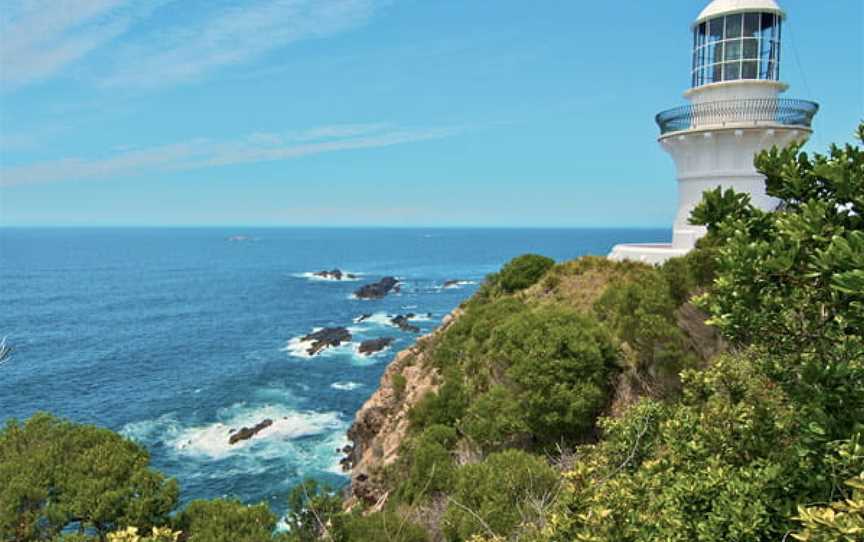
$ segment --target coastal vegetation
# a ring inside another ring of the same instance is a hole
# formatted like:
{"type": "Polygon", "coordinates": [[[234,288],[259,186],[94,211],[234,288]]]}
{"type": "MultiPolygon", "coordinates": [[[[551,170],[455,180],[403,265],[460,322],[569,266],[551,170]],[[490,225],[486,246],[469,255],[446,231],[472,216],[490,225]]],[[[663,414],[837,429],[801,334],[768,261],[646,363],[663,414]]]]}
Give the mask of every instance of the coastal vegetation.
{"type": "Polygon", "coordinates": [[[588,257],[557,264],[536,254],[516,258],[489,279],[441,332],[420,341],[411,355],[399,358],[386,400],[408,414],[397,456],[355,475],[351,499],[310,479],[297,487],[289,497],[288,532],[274,532],[278,520],[266,505],[248,506],[234,500],[195,501],[178,511],[178,485],[149,467],[145,449],[108,431],[39,415],[23,423],[9,421],[0,438],[0,541],[68,540],[232,542],[500,541],[781,541],[864,541],[864,151],[849,144],[810,157],[795,146],[759,154],[755,166],[765,175],[767,192],[781,203],[773,212],[759,210],[743,195],[718,189],[707,193],[691,219],[709,230],[694,252],[658,267],[588,257]],[[435,384],[426,393],[417,394],[409,369],[428,375],[435,384]]]}

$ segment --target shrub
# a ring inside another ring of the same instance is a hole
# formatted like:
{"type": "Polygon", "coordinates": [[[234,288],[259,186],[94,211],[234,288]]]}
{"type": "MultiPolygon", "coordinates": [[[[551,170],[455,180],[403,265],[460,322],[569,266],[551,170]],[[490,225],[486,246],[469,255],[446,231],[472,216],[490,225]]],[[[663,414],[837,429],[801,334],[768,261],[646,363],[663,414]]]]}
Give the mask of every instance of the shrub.
{"type": "Polygon", "coordinates": [[[517,291],[525,289],[535,284],[555,263],[553,259],[534,254],[527,254],[515,258],[503,266],[499,273],[490,277],[490,282],[497,285],[506,293],[513,293],[517,291]]]}
{"type": "Polygon", "coordinates": [[[0,434],[0,540],[37,540],[50,539],[74,522],[104,537],[109,531],[135,526],[146,530],[165,523],[177,500],[178,485],[149,467],[149,455],[142,447],[108,430],[66,421],[41,412],[22,424],[10,419],[0,434]]]}
{"type": "Polygon", "coordinates": [[[335,519],[342,511],[342,499],[333,489],[319,483],[313,479],[307,479],[293,488],[288,498],[289,511],[285,519],[291,529],[290,533],[292,542],[313,542],[319,539],[327,525],[332,525],[335,519]]]}
{"type": "Polygon", "coordinates": [[[260,542],[269,540],[276,525],[276,517],[266,504],[248,506],[235,499],[217,499],[213,500],[194,500],[178,515],[176,525],[184,534],[184,540],[191,542],[260,542]]]}
{"type": "Polygon", "coordinates": [[[468,398],[465,392],[459,372],[454,369],[445,373],[444,381],[438,391],[429,393],[409,410],[409,419],[413,430],[421,430],[426,427],[437,424],[441,425],[454,426],[463,415],[468,403],[468,398]]]}
{"type": "Polygon", "coordinates": [[[512,391],[501,385],[495,385],[486,393],[477,398],[469,407],[459,427],[485,454],[518,444],[529,434],[529,428],[526,422],[522,406],[512,391]]]}
{"type": "Polygon", "coordinates": [[[542,445],[578,440],[593,427],[594,419],[608,402],[610,379],[615,363],[614,351],[608,336],[595,320],[570,309],[554,306],[546,306],[514,317],[497,330],[493,339],[494,357],[509,366],[505,374],[512,382],[516,399],[523,414],[525,423],[536,441],[542,445]]]}
{"type": "Polygon", "coordinates": [[[402,451],[401,467],[408,475],[399,488],[399,494],[402,499],[408,502],[413,502],[432,493],[447,490],[452,483],[454,467],[450,451],[457,439],[456,429],[442,425],[433,425],[427,428],[402,451]]]}
{"type": "Polygon", "coordinates": [[[676,304],[667,281],[661,272],[656,270],[646,270],[625,281],[611,284],[593,307],[600,319],[622,344],[625,364],[642,376],[676,375],[687,361],[684,336],[675,319],[676,304]]]}
{"type": "Polygon", "coordinates": [[[407,519],[403,514],[399,514],[393,511],[388,510],[370,514],[365,516],[358,514],[350,514],[345,517],[342,526],[337,530],[332,539],[342,542],[369,542],[376,541],[399,542],[428,542],[429,538],[423,529],[407,519]]]}
{"type": "Polygon", "coordinates": [[[510,450],[489,455],[483,463],[467,465],[458,470],[453,494],[443,520],[444,532],[450,541],[468,540],[474,534],[496,535],[505,537],[514,531],[519,524],[537,519],[537,509],[533,504],[552,501],[558,482],[558,474],[542,458],[517,450],[510,450]]]}

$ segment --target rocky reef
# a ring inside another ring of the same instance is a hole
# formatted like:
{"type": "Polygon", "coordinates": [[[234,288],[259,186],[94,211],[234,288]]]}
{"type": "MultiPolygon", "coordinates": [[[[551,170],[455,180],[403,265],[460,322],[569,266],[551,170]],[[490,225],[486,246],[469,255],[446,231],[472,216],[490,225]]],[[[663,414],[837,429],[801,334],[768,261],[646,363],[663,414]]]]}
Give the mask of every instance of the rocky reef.
{"type": "Polygon", "coordinates": [[[399,282],[395,277],[389,276],[383,278],[377,282],[365,285],[355,291],[354,295],[359,299],[380,299],[384,297],[392,291],[399,292],[399,282]]]}
{"type": "Polygon", "coordinates": [[[307,353],[313,356],[328,348],[340,346],[344,342],[351,342],[352,336],[348,329],[343,327],[327,327],[302,337],[301,341],[311,343],[307,349],[307,353]]]}
{"type": "Polygon", "coordinates": [[[240,430],[231,432],[229,438],[229,444],[233,445],[241,441],[250,439],[266,428],[270,427],[273,423],[273,419],[265,419],[252,427],[242,427],[240,430]]]}

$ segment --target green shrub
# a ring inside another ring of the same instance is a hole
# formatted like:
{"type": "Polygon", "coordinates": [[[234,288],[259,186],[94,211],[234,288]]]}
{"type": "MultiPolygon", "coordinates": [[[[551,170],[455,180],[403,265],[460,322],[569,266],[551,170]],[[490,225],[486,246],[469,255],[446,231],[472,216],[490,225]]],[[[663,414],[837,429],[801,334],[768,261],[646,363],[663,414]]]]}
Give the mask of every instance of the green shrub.
{"type": "Polygon", "coordinates": [[[102,538],[110,531],[133,526],[149,531],[152,526],[164,525],[177,501],[178,485],[149,467],[149,455],[142,447],[106,429],[72,423],[44,413],[38,413],[22,424],[10,419],[0,434],[0,540],[42,540],[51,539],[73,523],[94,531],[102,538]]]}
{"type": "Polygon", "coordinates": [[[685,346],[685,337],[676,322],[675,315],[676,304],[667,281],[659,270],[647,269],[628,280],[611,284],[595,304],[594,309],[600,319],[623,345],[624,364],[643,376],[676,375],[689,361],[685,346]]]}
{"type": "Polygon", "coordinates": [[[675,305],[679,306],[687,302],[696,286],[696,280],[690,265],[690,261],[685,257],[677,257],[668,260],[659,268],[667,283],[669,293],[675,305]]]}
{"type": "Polygon", "coordinates": [[[824,467],[808,450],[820,450],[818,441],[811,443],[803,437],[799,414],[790,400],[746,358],[727,357],[706,371],[686,373],[684,400],[671,408],[649,401],[629,410],[623,418],[603,421],[605,440],[592,449],[585,449],[581,460],[567,476],[572,484],[561,502],[568,505],[554,514],[560,521],[551,540],[632,541],[703,541],[708,542],[780,540],[791,526],[788,516],[796,499],[808,495],[814,498],[831,485],[814,475],[824,467]]]}
{"type": "Polygon", "coordinates": [[[529,435],[529,428],[526,422],[522,406],[513,392],[502,385],[495,385],[487,392],[471,403],[460,425],[461,430],[485,453],[501,450],[506,447],[515,446],[529,435]]]}
{"type": "Polygon", "coordinates": [[[582,438],[593,427],[594,419],[608,402],[611,376],[615,366],[615,353],[608,336],[595,320],[572,310],[556,306],[545,306],[514,317],[497,330],[493,339],[494,351],[493,357],[508,366],[506,374],[511,383],[526,425],[537,443],[543,445],[553,445],[563,441],[573,442],[582,438]]]}
{"type": "Polygon", "coordinates": [[[436,424],[448,426],[454,426],[463,415],[468,404],[468,398],[465,392],[459,372],[455,370],[451,370],[445,373],[444,381],[437,392],[431,392],[426,395],[408,411],[412,429],[419,430],[436,424]]]}
{"type": "Polygon", "coordinates": [[[489,455],[483,463],[466,465],[457,471],[454,491],[443,520],[444,531],[447,539],[454,542],[468,539],[474,534],[494,534],[505,538],[523,522],[537,519],[536,509],[531,503],[551,501],[558,484],[558,473],[541,458],[518,450],[509,450],[489,455]]]}
{"type": "Polygon", "coordinates": [[[506,293],[511,293],[528,288],[536,283],[555,263],[553,259],[534,254],[527,254],[515,258],[503,266],[500,272],[490,277],[490,282],[497,285],[506,293]]]}
{"type": "Polygon", "coordinates": [[[285,519],[290,528],[291,542],[314,542],[320,539],[324,526],[336,524],[342,511],[342,499],[333,489],[320,484],[315,479],[307,479],[293,488],[288,498],[289,511],[285,519]]]}
{"type": "Polygon", "coordinates": [[[333,534],[332,540],[342,542],[371,542],[375,541],[390,542],[428,542],[429,538],[423,529],[407,519],[404,515],[390,510],[369,514],[365,516],[360,514],[346,514],[343,523],[333,534]]]}
{"type": "Polygon", "coordinates": [[[447,490],[452,484],[454,468],[450,450],[457,441],[457,433],[455,429],[442,425],[432,425],[411,441],[403,448],[400,467],[402,471],[406,473],[406,478],[399,487],[399,497],[406,502],[414,502],[430,494],[447,490]]]}
{"type": "Polygon", "coordinates": [[[269,540],[276,525],[276,517],[265,503],[249,507],[234,499],[216,499],[214,500],[194,500],[177,516],[176,525],[184,534],[184,540],[191,542],[260,542],[269,540]]]}

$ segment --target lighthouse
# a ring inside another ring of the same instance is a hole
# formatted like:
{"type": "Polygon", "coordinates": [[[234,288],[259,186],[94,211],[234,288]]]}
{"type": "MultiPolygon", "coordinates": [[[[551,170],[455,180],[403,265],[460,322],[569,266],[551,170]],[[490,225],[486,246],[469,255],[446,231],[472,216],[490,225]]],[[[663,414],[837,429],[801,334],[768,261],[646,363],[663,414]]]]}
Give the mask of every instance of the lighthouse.
{"type": "Polygon", "coordinates": [[[657,264],[669,258],[686,254],[705,233],[705,228],[689,224],[690,211],[701,201],[703,192],[719,187],[749,194],[753,204],[764,210],[775,210],[777,202],[765,193],[764,177],[757,172],[753,164],[756,153],[774,146],[782,147],[806,140],[812,132],[811,123],[819,108],[815,102],[782,97],[789,87],[781,79],[783,24],[787,16],[775,0],[713,0],[699,15],[693,24],[691,87],[683,94],[690,104],[658,113],[656,117],[660,132],[659,143],[675,162],[678,185],[678,206],[671,243],[635,244],[616,245],[609,256],[612,260],[633,260],[657,264]]]}

